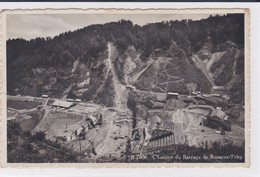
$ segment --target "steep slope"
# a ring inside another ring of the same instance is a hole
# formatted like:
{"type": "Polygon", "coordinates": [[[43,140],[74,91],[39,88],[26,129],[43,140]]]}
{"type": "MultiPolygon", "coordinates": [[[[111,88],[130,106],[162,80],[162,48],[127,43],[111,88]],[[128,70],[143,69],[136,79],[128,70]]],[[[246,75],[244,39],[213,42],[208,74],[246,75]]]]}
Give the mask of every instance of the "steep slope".
{"type": "Polygon", "coordinates": [[[142,26],[135,25],[130,21],[122,20],[101,25],[93,25],[71,32],[64,33],[51,39],[38,38],[28,41],[21,39],[7,40],[7,88],[8,94],[13,95],[19,94],[37,96],[45,94],[58,98],[80,98],[87,101],[92,101],[109,106],[119,106],[119,99],[125,91],[125,85],[142,90],[161,92],[171,91],[183,93],[188,93],[192,84],[196,89],[208,93],[217,88],[225,89],[230,94],[233,101],[240,103],[243,99],[244,81],[240,79],[244,77],[244,17],[240,14],[228,14],[230,15],[210,17],[199,21],[184,20],[180,21],[172,21],[149,24],[142,26]],[[235,100],[236,96],[231,95],[242,95],[241,100],[235,100]]]}
{"type": "Polygon", "coordinates": [[[187,85],[189,83],[202,83],[204,79],[206,81],[202,86],[202,90],[209,93],[210,87],[201,71],[199,71],[187,57],[185,52],[181,48],[180,49],[174,41],[171,46],[164,53],[156,55],[152,58],[154,61],[138,80],[136,83],[136,87],[142,90],[148,90],[160,92],[165,92],[170,91],[182,93],[188,93],[189,91],[187,85]]]}

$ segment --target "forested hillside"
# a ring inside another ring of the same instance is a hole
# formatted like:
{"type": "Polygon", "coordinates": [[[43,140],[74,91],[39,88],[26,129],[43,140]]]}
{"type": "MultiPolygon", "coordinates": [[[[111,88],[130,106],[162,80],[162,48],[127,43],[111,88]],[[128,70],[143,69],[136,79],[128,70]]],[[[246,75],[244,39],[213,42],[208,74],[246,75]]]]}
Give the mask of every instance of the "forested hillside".
{"type": "Polygon", "coordinates": [[[52,38],[38,38],[27,41],[23,39],[13,39],[7,41],[7,90],[9,95],[17,95],[15,94],[38,96],[45,94],[55,97],[63,97],[80,98],[87,101],[91,100],[100,103],[109,105],[116,92],[112,75],[116,74],[120,84],[135,86],[139,90],[149,90],[161,92],[172,91],[183,93],[188,93],[190,89],[189,85],[196,85],[197,89],[209,93],[215,88],[220,87],[229,93],[234,103],[242,103],[244,99],[244,18],[242,14],[229,15],[211,17],[198,21],[185,20],[179,21],[171,21],[149,24],[142,26],[134,25],[131,21],[123,20],[102,25],[93,25],[74,31],[66,32],[52,38]],[[108,43],[112,44],[114,48],[109,50],[108,43]],[[113,66],[114,72],[111,71],[111,63],[113,66]],[[110,53],[111,61],[107,61],[110,53]]]}

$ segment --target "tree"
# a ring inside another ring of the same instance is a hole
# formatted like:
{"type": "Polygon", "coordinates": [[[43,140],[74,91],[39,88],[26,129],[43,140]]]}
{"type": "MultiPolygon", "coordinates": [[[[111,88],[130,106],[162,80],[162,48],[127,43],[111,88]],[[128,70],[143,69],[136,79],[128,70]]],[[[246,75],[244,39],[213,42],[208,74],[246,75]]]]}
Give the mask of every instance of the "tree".
{"type": "Polygon", "coordinates": [[[41,141],[43,141],[45,139],[46,133],[41,131],[40,131],[36,133],[35,136],[36,140],[41,141]]]}

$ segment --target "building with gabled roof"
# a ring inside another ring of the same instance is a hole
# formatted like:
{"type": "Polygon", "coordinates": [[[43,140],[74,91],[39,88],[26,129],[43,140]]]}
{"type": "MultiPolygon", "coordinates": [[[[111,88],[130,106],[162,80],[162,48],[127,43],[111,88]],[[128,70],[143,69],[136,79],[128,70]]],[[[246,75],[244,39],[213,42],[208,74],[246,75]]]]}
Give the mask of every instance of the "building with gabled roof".
{"type": "Polygon", "coordinates": [[[209,127],[220,130],[231,131],[231,123],[232,122],[228,121],[228,117],[222,110],[218,109],[213,109],[209,116],[208,116],[206,120],[203,124],[209,127]]]}
{"type": "Polygon", "coordinates": [[[172,99],[173,98],[178,99],[179,95],[179,93],[173,92],[167,92],[166,96],[166,100],[172,99]]]}
{"type": "Polygon", "coordinates": [[[210,115],[210,117],[216,117],[222,119],[224,119],[225,116],[225,112],[221,111],[223,110],[217,109],[213,109],[210,115]]]}
{"type": "Polygon", "coordinates": [[[66,101],[58,100],[56,100],[52,105],[52,106],[57,107],[66,108],[67,109],[75,105],[75,103],[66,101]]]}
{"type": "Polygon", "coordinates": [[[45,94],[44,94],[40,97],[45,98],[49,98],[49,96],[45,94]]]}

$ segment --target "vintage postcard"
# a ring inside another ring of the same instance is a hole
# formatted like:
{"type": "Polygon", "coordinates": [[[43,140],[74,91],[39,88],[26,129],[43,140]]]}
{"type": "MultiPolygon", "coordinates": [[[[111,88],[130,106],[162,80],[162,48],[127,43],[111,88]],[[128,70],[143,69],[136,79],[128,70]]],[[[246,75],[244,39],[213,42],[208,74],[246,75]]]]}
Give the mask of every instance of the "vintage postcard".
{"type": "Polygon", "coordinates": [[[243,9],[92,9],[49,9],[47,10],[2,10],[1,15],[1,128],[1,167],[43,167],[55,164],[59,167],[83,167],[235,167],[250,167],[249,127],[250,122],[249,73],[249,9],[243,9]]]}

